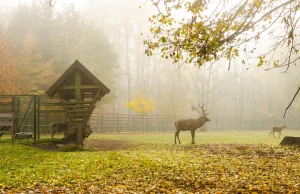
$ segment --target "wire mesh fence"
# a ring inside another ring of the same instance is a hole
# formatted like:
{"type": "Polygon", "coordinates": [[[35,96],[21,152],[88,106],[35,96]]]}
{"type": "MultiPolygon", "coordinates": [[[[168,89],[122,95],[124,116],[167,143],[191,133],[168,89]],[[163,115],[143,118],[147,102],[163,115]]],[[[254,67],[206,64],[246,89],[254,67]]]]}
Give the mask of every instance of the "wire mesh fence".
{"type": "MultiPolygon", "coordinates": [[[[167,132],[175,132],[175,127],[174,123],[178,118],[171,117],[165,116],[144,116],[136,115],[114,114],[98,114],[96,113],[91,116],[89,123],[94,132],[105,133],[132,133],[167,132]]],[[[300,123],[300,119],[296,118],[285,119],[283,123],[282,118],[274,118],[266,117],[264,118],[258,117],[210,117],[211,121],[205,124],[202,128],[202,130],[207,131],[221,131],[258,130],[270,130],[274,126],[281,126],[285,124],[290,129],[296,130],[299,129],[300,123]]],[[[198,117],[180,117],[180,119],[186,119],[191,118],[195,119],[198,117]]]]}
{"type": "MultiPolygon", "coordinates": [[[[52,133],[51,123],[58,122],[66,122],[67,118],[63,109],[61,106],[59,99],[49,99],[49,97],[37,96],[28,96],[0,96],[0,110],[7,112],[14,112],[14,129],[18,132],[32,132],[36,131],[38,137],[46,135],[48,136],[52,133]]],[[[178,119],[183,119],[196,118],[198,117],[178,117],[151,115],[147,116],[120,114],[111,114],[93,113],[90,118],[89,124],[94,132],[101,133],[148,133],[157,132],[161,133],[174,132],[175,128],[174,122],[178,119]]],[[[256,130],[270,130],[274,126],[281,126],[285,124],[290,130],[298,130],[300,126],[300,118],[294,117],[285,119],[265,116],[267,117],[209,117],[211,121],[205,124],[199,131],[243,131],[247,130],[251,131],[256,130]]]]}

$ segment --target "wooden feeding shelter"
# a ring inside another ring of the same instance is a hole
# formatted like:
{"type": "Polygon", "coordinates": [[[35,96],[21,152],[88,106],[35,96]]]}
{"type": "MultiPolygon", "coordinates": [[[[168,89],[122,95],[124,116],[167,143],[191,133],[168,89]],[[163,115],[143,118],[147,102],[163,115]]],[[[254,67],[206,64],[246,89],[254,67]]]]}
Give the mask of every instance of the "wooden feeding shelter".
{"type": "Polygon", "coordinates": [[[96,102],[101,100],[102,97],[111,91],[98,79],[85,67],[77,60],[61,75],[61,76],[45,93],[52,98],[53,96],[57,95],[61,99],[64,110],[68,118],[76,130],[76,143],[78,147],[83,147],[84,134],[84,130],[91,115],[95,106],[96,102]]]}

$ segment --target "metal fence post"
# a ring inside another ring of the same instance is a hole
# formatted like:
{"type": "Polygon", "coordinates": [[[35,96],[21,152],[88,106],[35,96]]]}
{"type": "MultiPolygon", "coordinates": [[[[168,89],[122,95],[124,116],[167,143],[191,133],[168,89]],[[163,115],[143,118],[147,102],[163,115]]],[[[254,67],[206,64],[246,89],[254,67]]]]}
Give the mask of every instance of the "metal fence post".
{"type": "Polygon", "coordinates": [[[143,121],[142,119],[143,130],[143,134],[144,132],[144,116],[142,116],[143,121]]]}
{"type": "Polygon", "coordinates": [[[39,101],[40,103],[40,99],[41,98],[37,97],[37,111],[36,109],[37,115],[37,122],[36,120],[37,124],[37,138],[40,139],[40,105],[39,101]]]}
{"type": "Polygon", "coordinates": [[[117,134],[119,132],[118,128],[119,124],[119,115],[117,115],[117,134]]]}
{"type": "Polygon", "coordinates": [[[163,131],[165,131],[165,128],[164,125],[165,127],[164,122],[164,115],[163,117],[163,131]]]}
{"type": "Polygon", "coordinates": [[[148,124],[149,120],[148,119],[148,114],[147,117],[147,134],[148,132],[148,124]]]}
{"type": "Polygon", "coordinates": [[[17,122],[17,117],[18,113],[16,111],[16,103],[15,105],[16,101],[16,97],[14,96],[12,96],[12,107],[13,119],[12,117],[13,127],[11,132],[11,136],[13,143],[15,139],[14,137],[15,137],[16,130],[17,126],[16,128],[17,122]]]}
{"type": "Polygon", "coordinates": [[[20,132],[20,128],[21,118],[20,120],[21,116],[21,112],[19,111],[21,111],[20,106],[21,102],[20,104],[20,97],[18,97],[17,100],[17,124],[16,129],[18,130],[15,130],[15,134],[16,133],[20,132]]]}
{"type": "Polygon", "coordinates": [[[103,134],[104,130],[103,128],[104,124],[103,122],[104,122],[103,118],[103,114],[101,114],[101,130],[103,134]]]}
{"type": "Polygon", "coordinates": [[[37,131],[36,124],[37,126],[36,111],[36,97],[38,96],[34,95],[33,98],[33,124],[34,138],[35,142],[36,140],[36,135],[37,131]]]}
{"type": "Polygon", "coordinates": [[[133,120],[134,115],[131,115],[131,116],[132,130],[134,134],[134,118],[133,120]]]}

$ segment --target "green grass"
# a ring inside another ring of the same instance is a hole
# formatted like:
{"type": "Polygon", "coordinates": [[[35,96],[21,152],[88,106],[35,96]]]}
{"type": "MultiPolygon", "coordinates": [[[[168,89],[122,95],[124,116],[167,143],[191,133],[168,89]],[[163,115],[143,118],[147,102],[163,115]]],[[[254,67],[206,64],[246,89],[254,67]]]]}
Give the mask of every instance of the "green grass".
{"type": "MultiPolygon", "coordinates": [[[[129,193],[130,191],[138,193],[185,193],[208,192],[213,193],[222,192],[234,193],[241,192],[296,192],[300,190],[299,178],[300,174],[300,152],[298,148],[292,147],[282,147],[278,145],[282,138],[269,138],[269,131],[246,131],[242,132],[220,132],[196,133],[196,145],[190,145],[191,139],[189,132],[179,134],[183,145],[174,145],[174,133],[158,134],[94,134],[87,140],[99,141],[110,140],[125,141],[136,145],[125,149],[98,151],[87,149],[73,151],[65,148],[61,151],[48,151],[27,145],[26,142],[12,144],[8,138],[0,139],[0,151],[1,155],[0,168],[0,192],[12,192],[71,193],[89,192],[100,193],[129,193]]],[[[300,136],[300,131],[288,131],[284,131],[282,136],[300,136]]],[[[41,141],[40,144],[47,144],[47,141],[41,141]]]]}
{"type": "MultiPolygon", "coordinates": [[[[271,144],[269,145],[279,144],[284,136],[300,136],[300,131],[295,131],[287,130],[282,132],[281,138],[278,138],[278,134],[276,132],[275,138],[271,135],[270,139],[269,136],[270,131],[246,131],[224,132],[207,132],[203,133],[199,132],[196,133],[195,138],[196,144],[201,144],[224,143],[235,143],[258,144],[271,144]]],[[[158,133],[160,134],[152,133],[147,134],[94,134],[88,139],[95,139],[93,140],[102,139],[106,139],[123,140],[135,142],[139,143],[152,144],[170,144],[174,143],[175,137],[175,133],[158,133]]],[[[190,132],[180,132],[179,136],[182,144],[191,144],[191,136],[190,132]]]]}

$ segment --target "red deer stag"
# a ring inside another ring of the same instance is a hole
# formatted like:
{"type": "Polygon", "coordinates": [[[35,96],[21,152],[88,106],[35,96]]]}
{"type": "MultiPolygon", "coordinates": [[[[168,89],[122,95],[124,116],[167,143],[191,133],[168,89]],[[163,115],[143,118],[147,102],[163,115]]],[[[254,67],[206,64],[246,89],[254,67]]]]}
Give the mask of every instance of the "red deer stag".
{"type": "Polygon", "coordinates": [[[177,132],[176,130],[175,137],[175,145],[176,143],[176,139],[177,137],[180,145],[181,143],[179,137],[180,130],[181,131],[191,131],[192,139],[192,144],[195,144],[195,130],[203,126],[205,123],[210,121],[210,119],[206,117],[208,114],[204,112],[207,110],[204,110],[204,105],[200,106],[199,104],[197,108],[193,105],[192,108],[192,110],[196,110],[200,115],[202,114],[201,118],[195,119],[179,120],[175,121],[175,125],[177,132]],[[202,113],[200,113],[200,108],[202,109],[202,113]]]}
{"type": "Polygon", "coordinates": [[[287,128],[286,125],[281,126],[283,127],[273,127],[271,133],[270,131],[269,138],[270,136],[273,132],[273,137],[275,137],[274,134],[276,132],[278,132],[279,136],[278,138],[280,138],[281,134],[281,130],[282,132],[283,128],[287,128]]]}

